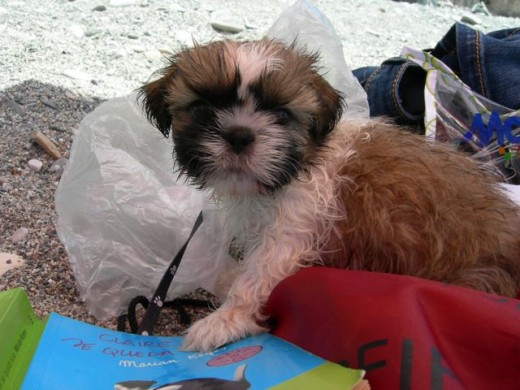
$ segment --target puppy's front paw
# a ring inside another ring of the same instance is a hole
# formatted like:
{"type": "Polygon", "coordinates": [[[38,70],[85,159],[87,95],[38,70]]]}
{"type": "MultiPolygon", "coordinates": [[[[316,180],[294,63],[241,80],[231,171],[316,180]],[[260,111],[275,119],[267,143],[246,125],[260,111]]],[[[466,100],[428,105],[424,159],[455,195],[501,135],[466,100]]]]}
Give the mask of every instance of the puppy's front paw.
{"type": "Polygon", "coordinates": [[[196,351],[207,352],[231,342],[238,340],[247,336],[265,332],[266,329],[257,324],[250,314],[231,309],[219,309],[208,316],[198,321],[189,328],[181,349],[185,351],[196,351]]]}

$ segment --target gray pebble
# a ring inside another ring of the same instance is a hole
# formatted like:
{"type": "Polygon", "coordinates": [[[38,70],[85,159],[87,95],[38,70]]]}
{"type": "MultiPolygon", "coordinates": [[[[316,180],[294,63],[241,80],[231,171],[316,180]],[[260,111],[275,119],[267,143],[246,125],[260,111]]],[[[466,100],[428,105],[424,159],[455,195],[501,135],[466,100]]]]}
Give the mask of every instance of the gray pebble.
{"type": "Polygon", "coordinates": [[[60,132],[66,132],[67,130],[62,127],[61,127],[57,125],[49,125],[49,129],[52,130],[60,132]]]}
{"type": "Polygon", "coordinates": [[[107,7],[104,5],[99,5],[95,7],[91,10],[101,12],[103,11],[106,11],[107,7]]]}
{"type": "Polygon", "coordinates": [[[57,104],[53,101],[44,97],[43,96],[40,100],[42,104],[46,106],[55,110],[58,110],[59,108],[57,104]]]}
{"type": "Polygon", "coordinates": [[[61,158],[53,162],[49,169],[49,172],[54,173],[56,173],[60,175],[62,174],[68,162],[68,159],[65,158],[61,158]]]}
{"type": "Polygon", "coordinates": [[[28,235],[29,231],[27,228],[23,227],[15,231],[11,237],[10,238],[10,239],[13,244],[16,244],[20,242],[28,235]]]}

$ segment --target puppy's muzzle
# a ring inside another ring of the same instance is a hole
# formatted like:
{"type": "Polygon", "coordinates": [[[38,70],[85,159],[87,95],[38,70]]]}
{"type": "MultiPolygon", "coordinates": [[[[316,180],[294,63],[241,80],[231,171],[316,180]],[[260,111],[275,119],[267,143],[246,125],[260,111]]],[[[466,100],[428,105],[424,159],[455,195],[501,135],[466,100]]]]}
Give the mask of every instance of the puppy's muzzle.
{"type": "Polygon", "coordinates": [[[223,134],[223,138],[227,141],[230,146],[232,151],[236,154],[242,153],[251,144],[255,141],[255,134],[250,128],[242,126],[235,126],[227,129],[223,134]]]}

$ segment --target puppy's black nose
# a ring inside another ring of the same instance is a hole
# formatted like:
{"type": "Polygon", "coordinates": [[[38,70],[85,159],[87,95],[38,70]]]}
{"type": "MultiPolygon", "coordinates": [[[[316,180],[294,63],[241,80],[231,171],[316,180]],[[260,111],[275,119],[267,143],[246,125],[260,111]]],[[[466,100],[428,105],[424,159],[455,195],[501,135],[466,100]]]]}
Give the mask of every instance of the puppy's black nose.
{"type": "Polygon", "coordinates": [[[228,129],[223,133],[223,137],[229,144],[234,153],[239,154],[249,145],[255,140],[255,134],[250,128],[241,126],[235,126],[228,129]]]}

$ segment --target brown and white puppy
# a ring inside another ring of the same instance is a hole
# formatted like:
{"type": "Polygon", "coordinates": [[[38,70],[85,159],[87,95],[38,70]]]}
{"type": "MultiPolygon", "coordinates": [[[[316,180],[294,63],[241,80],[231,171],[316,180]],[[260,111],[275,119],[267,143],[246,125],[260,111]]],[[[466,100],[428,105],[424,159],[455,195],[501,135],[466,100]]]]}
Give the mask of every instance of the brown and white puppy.
{"type": "Polygon", "coordinates": [[[381,121],[339,121],[342,113],[342,97],[320,76],[315,56],[278,42],[265,39],[257,42],[217,42],[180,51],[162,72],[160,78],[144,86],[141,91],[148,117],[166,136],[172,131],[178,168],[196,186],[212,189],[229,213],[227,227],[243,246],[244,254],[239,273],[220,308],[191,327],[186,336],[185,349],[208,350],[248,335],[264,331],[262,307],[276,284],[302,267],[318,264],[342,268],[412,275],[513,297],[520,287],[520,228],[518,208],[496,189],[493,178],[480,169],[470,158],[381,121]]]}

